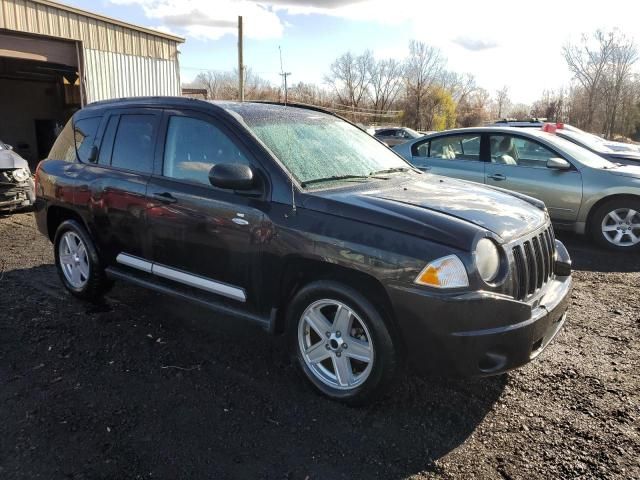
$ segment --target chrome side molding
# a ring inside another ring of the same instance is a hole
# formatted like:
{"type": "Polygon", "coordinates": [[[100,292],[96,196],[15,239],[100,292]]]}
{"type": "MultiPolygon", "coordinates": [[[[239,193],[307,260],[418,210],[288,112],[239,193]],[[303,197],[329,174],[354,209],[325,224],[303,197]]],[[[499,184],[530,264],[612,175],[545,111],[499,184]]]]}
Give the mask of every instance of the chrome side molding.
{"type": "Polygon", "coordinates": [[[242,302],[246,302],[246,294],[244,289],[206,278],[157,263],[153,263],[135,256],[123,253],[119,253],[116,258],[117,263],[148,273],[195,288],[236,300],[242,302]]]}

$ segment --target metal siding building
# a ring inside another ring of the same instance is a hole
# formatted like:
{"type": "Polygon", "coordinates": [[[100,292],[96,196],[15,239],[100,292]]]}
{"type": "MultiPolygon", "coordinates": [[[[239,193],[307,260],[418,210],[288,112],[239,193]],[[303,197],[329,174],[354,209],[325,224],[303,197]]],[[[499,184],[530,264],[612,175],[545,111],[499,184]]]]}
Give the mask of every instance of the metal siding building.
{"type": "Polygon", "coordinates": [[[19,154],[34,162],[46,155],[57,130],[77,108],[94,101],[130,96],[181,95],[178,47],[185,39],[47,0],[0,0],[0,106],[4,119],[15,118],[12,122],[0,121],[0,139],[15,146],[19,154]]]}

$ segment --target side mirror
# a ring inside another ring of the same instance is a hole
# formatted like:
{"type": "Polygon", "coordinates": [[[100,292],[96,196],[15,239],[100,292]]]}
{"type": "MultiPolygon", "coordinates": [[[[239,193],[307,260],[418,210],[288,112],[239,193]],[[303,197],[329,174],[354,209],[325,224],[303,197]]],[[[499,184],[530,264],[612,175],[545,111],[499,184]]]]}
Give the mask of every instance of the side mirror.
{"type": "Polygon", "coordinates": [[[559,170],[568,170],[571,168],[571,164],[567,161],[561,158],[556,157],[548,159],[547,164],[547,168],[559,170]]]}
{"type": "Polygon", "coordinates": [[[254,186],[254,174],[252,168],[246,165],[231,163],[222,163],[213,166],[209,173],[209,180],[212,185],[219,188],[237,190],[251,190],[254,186]]]}

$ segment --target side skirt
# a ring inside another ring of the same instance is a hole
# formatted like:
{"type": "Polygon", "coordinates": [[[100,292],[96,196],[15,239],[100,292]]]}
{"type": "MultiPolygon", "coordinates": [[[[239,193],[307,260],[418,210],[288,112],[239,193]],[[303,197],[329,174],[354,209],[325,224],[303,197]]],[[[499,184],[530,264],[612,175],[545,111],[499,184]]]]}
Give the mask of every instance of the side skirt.
{"type": "Polygon", "coordinates": [[[264,317],[246,312],[223,303],[208,299],[170,287],[136,275],[113,267],[108,267],[105,271],[110,278],[117,280],[122,280],[144,288],[148,289],[196,304],[208,309],[224,315],[234,316],[253,323],[256,323],[266,330],[272,333],[275,322],[276,309],[272,311],[271,318],[264,317]]]}

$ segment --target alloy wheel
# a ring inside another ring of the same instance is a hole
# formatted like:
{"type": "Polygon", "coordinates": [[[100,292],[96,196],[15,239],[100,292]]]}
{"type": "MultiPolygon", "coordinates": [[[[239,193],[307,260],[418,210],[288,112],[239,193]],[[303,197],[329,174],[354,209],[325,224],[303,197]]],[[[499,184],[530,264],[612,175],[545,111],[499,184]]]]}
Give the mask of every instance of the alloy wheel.
{"type": "Polygon", "coordinates": [[[636,245],[640,242],[640,213],[634,209],[628,208],[619,208],[606,214],[602,221],[601,227],[602,233],[605,239],[614,245],[621,247],[628,247],[636,245]]]}
{"type": "Polygon", "coordinates": [[[88,255],[86,247],[81,238],[75,233],[71,231],[67,231],[63,235],[59,242],[58,250],[60,267],[66,279],[73,288],[81,289],[85,286],[89,279],[90,269],[88,255]]]}
{"type": "Polygon", "coordinates": [[[298,343],[303,360],[313,375],[319,380],[330,387],[342,390],[351,390],[363,384],[370,375],[374,360],[374,350],[372,338],[366,324],[355,311],[340,301],[329,299],[322,299],[314,302],[305,310],[300,319],[298,327],[298,343]]]}

